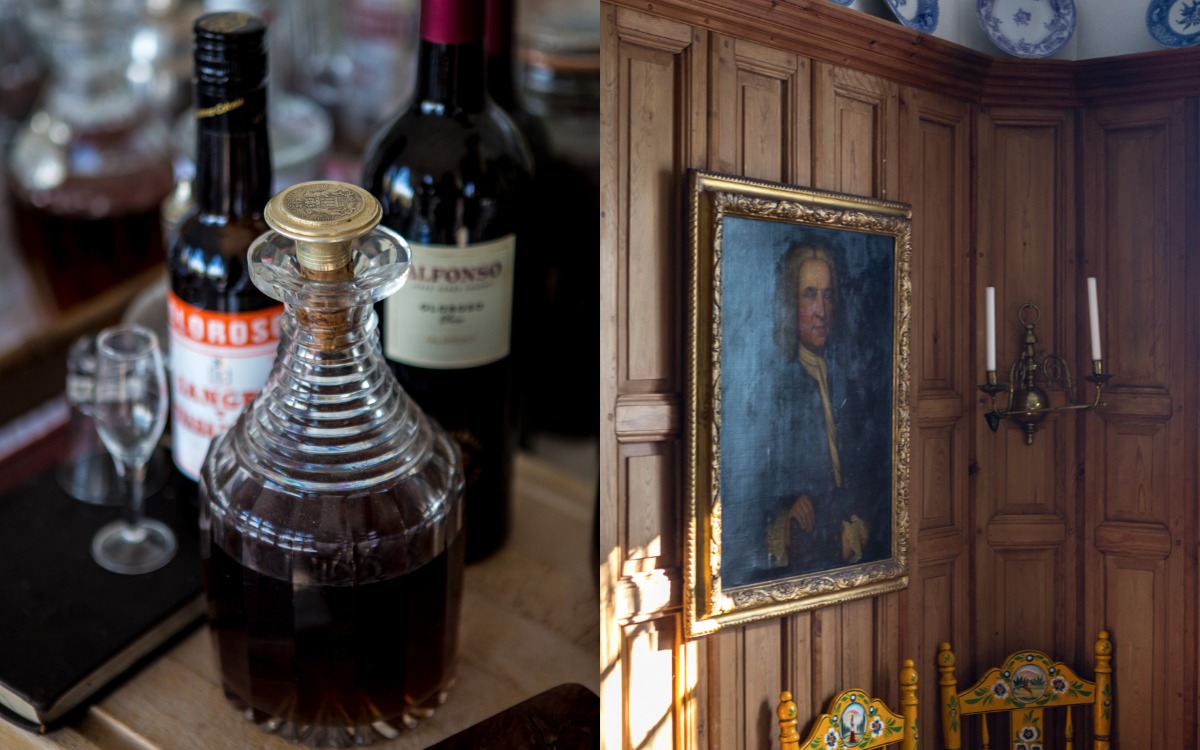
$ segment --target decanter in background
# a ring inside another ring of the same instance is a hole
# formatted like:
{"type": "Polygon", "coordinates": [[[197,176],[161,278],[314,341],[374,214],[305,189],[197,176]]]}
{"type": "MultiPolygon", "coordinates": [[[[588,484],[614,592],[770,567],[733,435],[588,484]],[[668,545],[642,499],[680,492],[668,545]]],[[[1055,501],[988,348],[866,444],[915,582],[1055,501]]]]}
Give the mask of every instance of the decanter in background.
{"type": "Polygon", "coordinates": [[[453,442],[403,391],[380,352],[374,304],[398,290],[409,272],[409,250],[397,233],[377,227],[380,204],[364,190],[340,182],[312,182],[286,189],[270,201],[264,215],[273,229],[254,242],[249,253],[253,283],[286,306],[278,357],[264,389],[231,429],[214,442],[201,471],[201,544],[213,635],[226,695],[260,726],[293,741],[322,746],[361,744],[383,738],[430,715],[445,698],[455,676],[464,563],[461,459],[453,442]]]}
{"type": "Polygon", "coordinates": [[[4,163],[4,156],[16,128],[30,113],[46,75],[46,67],[38,52],[22,16],[23,5],[21,0],[0,0],[0,164],[4,163]]]}
{"type": "Polygon", "coordinates": [[[131,58],[131,37],[141,11],[138,0],[28,0],[23,8],[26,22],[50,64],[50,76],[37,107],[18,130],[9,157],[8,191],[17,240],[29,267],[49,305],[62,312],[162,262],[164,250],[158,206],[174,185],[168,131],[160,119],[149,115],[145,101],[138,96],[126,74],[131,58]]]}
{"type": "Polygon", "coordinates": [[[192,24],[203,12],[201,0],[142,0],[141,16],[132,38],[132,59],[127,75],[149,105],[169,126],[192,103],[192,24]]]}
{"type": "MultiPolygon", "coordinates": [[[[19,0],[0,0],[0,196],[7,194],[8,155],[13,137],[34,106],[47,74],[46,66],[25,23],[23,2],[19,0]]],[[[45,324],[47,305],[35,292],[24,261],[17,248],[8,203],[0,198],[0,267],[6,268],[6,273],[0,276],[0,354],[21,342],[45,324]]]]}

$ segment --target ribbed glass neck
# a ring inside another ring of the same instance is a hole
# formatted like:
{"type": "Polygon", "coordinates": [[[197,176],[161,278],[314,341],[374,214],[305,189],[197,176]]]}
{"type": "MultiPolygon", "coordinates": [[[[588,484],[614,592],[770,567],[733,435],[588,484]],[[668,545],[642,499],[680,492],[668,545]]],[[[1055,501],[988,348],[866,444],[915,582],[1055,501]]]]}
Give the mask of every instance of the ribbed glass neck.
{"type": "Polygon", "coordinates": [[[234,429],[234,452],[244,458],[247,469],[283,491],[292,494],[352,494],[384,488],[416,471],[432,454],[432,431],[429,422],[398,384],[381,352],[374,303],[394,293],[404,283],[409,267],[409,251],[403,239],[390,230],[379,228],[351,242],[351,264],[327,280],[314,279],[300,262],[295,241],[272,230],[257,238],[248,251],[251,279],[262,292],[285,304],[278,355],[266,384],[234,429]]]}
{"type": "Polygon", "coordinates": [[[329,315],[314,316],[309,311],[287,306],[283,322],[279,354],[270,376],[246,417],[237,424],[236,451],[247,459],[251,469],[282,490],[296,494],[321,493],[352,494],[383,487],[411,473],[430,452],[431,433],[424,423],[425,418],[393,378],[379,347],[376,315],[370,304],[329,315]]]}

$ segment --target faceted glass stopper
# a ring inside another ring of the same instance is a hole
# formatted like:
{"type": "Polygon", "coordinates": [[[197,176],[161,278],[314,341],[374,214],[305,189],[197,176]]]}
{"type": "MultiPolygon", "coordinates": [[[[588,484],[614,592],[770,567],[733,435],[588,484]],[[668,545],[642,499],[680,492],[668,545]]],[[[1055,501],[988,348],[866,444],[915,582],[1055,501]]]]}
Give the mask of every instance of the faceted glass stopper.
{"type": "Polygon", "coordinates": [[[406,241],[391,229],[377,226],[382,214],[378,200],[361,188],[341,182],[318,181],[298,184],[281,192],[268,203],[263,216],[273,230],[259,237],[249,248],[250,275],[255,285],[266,294],[288,305],[313,309],[345,309],[374,303],[391,295],[403,285],[409,269],[411,255],[406,241]]]}

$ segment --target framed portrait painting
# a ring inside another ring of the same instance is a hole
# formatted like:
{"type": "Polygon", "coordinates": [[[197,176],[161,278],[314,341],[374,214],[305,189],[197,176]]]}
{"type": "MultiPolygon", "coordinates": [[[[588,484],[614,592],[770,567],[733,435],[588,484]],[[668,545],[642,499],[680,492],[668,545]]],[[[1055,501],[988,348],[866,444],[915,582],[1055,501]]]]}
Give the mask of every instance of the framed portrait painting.
{"type": "Polygon", "coordinates": [[[728,626],[901,589],[907,585],[911,216],[909,205],[694,170],[690,174],[690,240],[686,426],[688,503],[685,578],[685,625],[690,637],[728,626]]]}

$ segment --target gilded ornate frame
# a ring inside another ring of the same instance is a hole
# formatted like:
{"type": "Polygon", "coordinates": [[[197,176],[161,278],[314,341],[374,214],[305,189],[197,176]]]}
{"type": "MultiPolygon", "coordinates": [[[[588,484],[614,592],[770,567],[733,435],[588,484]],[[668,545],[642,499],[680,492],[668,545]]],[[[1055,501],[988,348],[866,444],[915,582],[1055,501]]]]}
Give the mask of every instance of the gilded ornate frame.
{"type": "Polygon", "coordinates": [[[907,586],[910,420],[911,208],[906,204],[816,190],[692,169],[689,174],[689,254],[685,428],[686,463],[685,630],[688,637],[702,636],[722,628],[898,590],[907,586]],[[891,237],[894,241],[891,442],[891,557],[765,581],[727,587],[722,585],[722,507],[732,499],[723,497],[721,485],[722,397],[722,277],[725,263],[732,259],[723,249],[725,219],[735,217],[891,237]]]}

